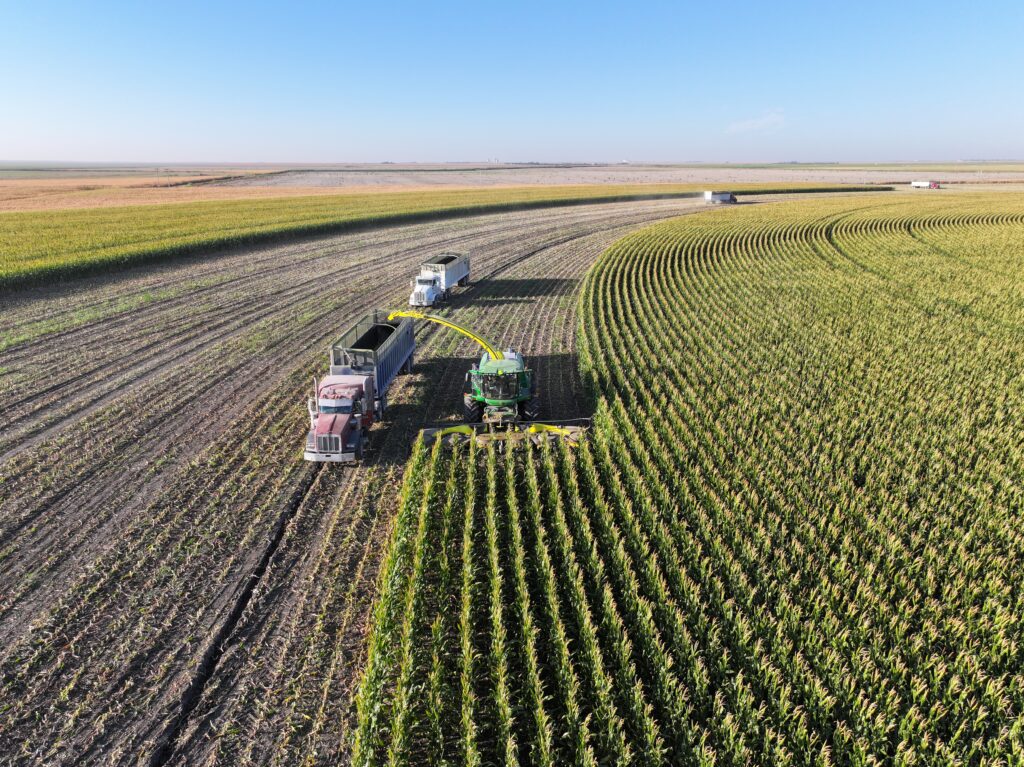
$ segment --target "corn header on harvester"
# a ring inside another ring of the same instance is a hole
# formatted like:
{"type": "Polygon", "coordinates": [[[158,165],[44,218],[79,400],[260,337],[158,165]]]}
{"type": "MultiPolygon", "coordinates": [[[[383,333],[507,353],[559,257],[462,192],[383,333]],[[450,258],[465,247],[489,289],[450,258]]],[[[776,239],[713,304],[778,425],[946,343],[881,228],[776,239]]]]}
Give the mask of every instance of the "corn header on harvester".
{"type": "Polygon", "coordinates": [[[479,444],[496,441],[510,442],[528,439],[537,443],[553,439],[561,439],[576,445],[589,424],[589,419],[578,419],[559,423],[539,420],[539,402],[535,372],[528,367],[522,354],[510,348],[502,351],[471,330],[439,317],[414,311],[397,311],[389,315],[389,320],[404,317],[434,322],[468,337],[483,348],[482,356],[466,374],[463,395],[463,425],[423,429],[423,438],[428,444],[439,438],[450,444],[474,440],[479,444]]]}

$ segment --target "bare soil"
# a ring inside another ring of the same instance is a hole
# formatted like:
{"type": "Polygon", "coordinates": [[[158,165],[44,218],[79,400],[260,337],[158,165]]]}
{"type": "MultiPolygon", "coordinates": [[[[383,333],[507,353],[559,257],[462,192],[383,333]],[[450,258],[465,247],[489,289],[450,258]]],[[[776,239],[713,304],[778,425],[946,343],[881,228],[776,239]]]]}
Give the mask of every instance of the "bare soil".
{"type": "Polygon", "coordinates": [[[833,166],[599,165],[484,165],[458,163],[443,165],[415,164],[339,165],[316,168],[259,167],[174,169],[158,176],[153,168],[140,168],[131,173],[123,169],[42,170],[17,173],[0,169],[0,212],[160,204],[212,200],[254,199],[331,194],[562,185],[657,184],[696,184],[725,188],[750,184],[814,183],[823,185],[908,183],[919,178],[937,178],[949,184],[1024,184],[1024,164],[954,165],[919,168],[911,166],[833,166]]]}
{"type": "Polygon", "coordinates": [[[324,187],[339,189],[358,187],[366,190],[398,187],[411,188],[555,185],[619,184],[708,184],[712,186],[782,183],[857,184],[905,182],[921,178],[939,178],[948,182],[977,183],[1000,181],[1024,181],[1024,166],[1014,169],[944,170],[930,171],[905,167],[871,169],[862,167],[809,167],[676,166],[608,165],[604,166],[528,167],[488,168],[465,170],[456,168],[424,170],[413,168],[384,168],[309,170],[297,170],[217,182],[221,185],[247,188],[267,186],[309,189],[324,187]]]}
{"type": "MultiPolygon", "coordinates": [[[[147,205],[208,200],[249,199],[290,196],[298,194],[295,190],[282,187],[262,186],[237,188],[213,185],[209,183],[220,176],[199,175],[180,177],[97,177],[12,179],[0,177],[0,212],[106,207],[130,205],[147,205]]],[[[340,194],[341,190],[321,189],[304,190],[301,194],[340,194]]]]}

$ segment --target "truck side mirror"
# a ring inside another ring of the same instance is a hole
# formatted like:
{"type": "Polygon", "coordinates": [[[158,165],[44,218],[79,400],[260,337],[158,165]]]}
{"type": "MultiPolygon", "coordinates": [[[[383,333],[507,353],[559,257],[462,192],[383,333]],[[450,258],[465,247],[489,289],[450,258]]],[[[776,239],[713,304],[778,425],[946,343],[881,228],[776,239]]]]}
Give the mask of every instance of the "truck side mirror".
{"type": "Polygon", "coordinates": [[[307,402],[307,406],[309,413],[311,417],[315,417],[318,412],[316,399],[312,398],[308,398],[307,402]]]}

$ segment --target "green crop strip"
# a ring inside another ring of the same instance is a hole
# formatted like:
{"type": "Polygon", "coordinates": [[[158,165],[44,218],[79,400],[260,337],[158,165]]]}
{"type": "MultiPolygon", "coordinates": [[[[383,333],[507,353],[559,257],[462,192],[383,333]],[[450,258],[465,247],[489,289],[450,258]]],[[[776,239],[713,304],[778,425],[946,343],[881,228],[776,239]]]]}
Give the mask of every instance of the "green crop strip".
{"type": "MultiPolygon", "coordinates": [[[[359,194],[250,200],[217,201],[38,212],[0,212],[0,288],[22,285],[50,283],[75,275],[112,271],[149,260],[199,253],[240,245],[270,242],[281,238],[341,231],[361,226],[418,221],[437,217],[592,202],[696,196],[700,189],[694,185],[639,185],[526,188],[359,194]]],[[[805,184],[753,185],[736,192],[754,194],[838,191],[880,191],[889,187],[824,187],[805,184]]]]}
{"type": "Polygon", "coordinates": [[[996,194],[940,199],[816,199],[690,216],[640,230],[614,244],[590,271],[579,302],[581,360],[596,406],[594,426],[584,445],[446,450],[417,448],[409,467],[362,686],[354,764],[551,764],[724,765],[1015,764],[1024,759],[1024,531],[1024,195],[996,194]]]}

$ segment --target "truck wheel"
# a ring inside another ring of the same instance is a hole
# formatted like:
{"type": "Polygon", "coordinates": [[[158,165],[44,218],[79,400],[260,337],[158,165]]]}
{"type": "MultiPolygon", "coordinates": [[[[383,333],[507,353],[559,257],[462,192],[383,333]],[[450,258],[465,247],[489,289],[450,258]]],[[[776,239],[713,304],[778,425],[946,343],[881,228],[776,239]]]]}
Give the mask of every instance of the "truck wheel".
{"type": "Polygon", "coordinates": [[[467,423],[478,423],[482,421],[483,411],[483,404],[469,397],[464,397],[464,421],[467,423]]]}

